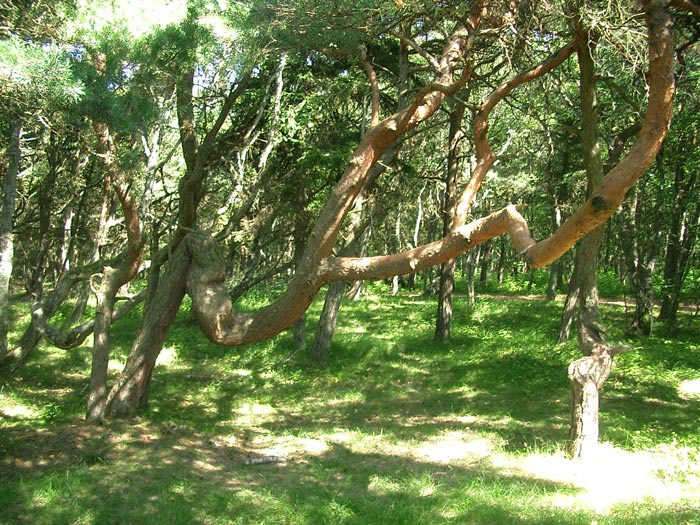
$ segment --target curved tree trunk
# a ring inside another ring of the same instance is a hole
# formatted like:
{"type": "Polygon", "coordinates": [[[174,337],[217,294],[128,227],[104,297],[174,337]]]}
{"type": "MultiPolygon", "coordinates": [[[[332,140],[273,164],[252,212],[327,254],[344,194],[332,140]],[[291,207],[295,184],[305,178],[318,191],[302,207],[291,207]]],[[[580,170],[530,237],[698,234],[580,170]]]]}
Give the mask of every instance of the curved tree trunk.
{"type": "MultiPolygon", "coordinates": [[[[187,290],[193,299],[193,309],[206,336],[216,343],[233,346],[268,339],[286,328],[304,313],[320,288],[328,282],[383,278],[420,271],[444,262],[491,238],[509,233],[515,248],[532,267],[540,267],[554,261],[569,250],[577,241],[607,220],[616,210],[627,191],[646,170],[656,154],[670,122],[673,96],[673,50],[669,18],[660,2],[644,3],[649,32],[650,84],[648,112],[637,141],[628,154],[605,178],[594,195],[548,239],[537,243],[530,237],[526,222],[513,205],[467,225],[467,210],[487,171],[495,159],[487,138],[487,118],[492,108],[514,88],[557,67],[577,48],[571,44],[538,66],[499,87],[482,106],[477,116],[475,130],[477,169],[458,202],[454,229],[444,238],[399,254],[362,258],[332,257],[332,250],[344,219],[365,182],[369,171],[389,145],[432,115],[442,103],[446,95],[459,90],[470,77],[467,69],[455,83],[453,70],[463,63],[463,50],[473,42],[474,32],[462,27],[452,36],[438,65],[440,70],[436,83],[420,91],[408,107],[374,126],[367,132],[349,162],[348,168],[329,197],[309,237],[301,263],[287,290],[277,301],[255,313],[239,313],[233,309],[225,285],[225,265],[222,257],[216,257],[211,237],[180,229],[178,239],[182,238],[171,262],[167,276],[161,280],[158,304],[164,309],[155,313],[155,301],[147,313],[126,367],[110,397],[112,413],[133,414],[146,393],[149,378],[157,355],[184,293],[183,276],[187,281],[187,290]]],[[[190,207],[181,214],[181,225],[193,225],[203,177],[202,173],[180,185],[181,194],[193,197],[182,202],[190,207]]],[[[188,142],[193,153],[197,143],[183,139],[183,150],[188,142]]],[[[188,170],[195,159],[186,153],[188,170]]]]}

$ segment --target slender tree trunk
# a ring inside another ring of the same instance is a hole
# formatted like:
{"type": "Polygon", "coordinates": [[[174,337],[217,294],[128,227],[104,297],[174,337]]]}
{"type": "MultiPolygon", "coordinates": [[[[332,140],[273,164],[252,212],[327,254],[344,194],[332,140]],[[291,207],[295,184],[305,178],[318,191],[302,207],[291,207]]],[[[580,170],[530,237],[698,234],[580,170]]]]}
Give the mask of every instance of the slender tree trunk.
{"type": "Polygon", "coordinates": [[[96,306],[91,371],[86,416],[87,421],[93,423],[100,422],[104,416],[107,398],[107,379],[110,344],[110,330],[115,298],[123,277],[118,271],[110,267],[105,267],[103,271],[102,282],[96,293],[97,302],[96,306]]]}
{"type": "Polygon", "coordinates": [[[557,343],[561,343],[569,339],[571,330],[576,314],[576,308],[578,304],[579,294],[578,264],[578,257],[577,255],[572,275],[567,286],[567,295],[564,302],[557,343]]]}
{"type": "MultiPolygon", "coordinates": [[[[579,347],[585,357],[570,364],[569,373],[572,386],[572,410],[570,434],[571,447],[570,452],[572,458],[586,458],[597,447],[599,431],[598,411],[599,403],[599,390],[609,375],[612,361],[604,340],[604,330],[599,320],[597,278],[599,252],[605,230],[601,224],[581,240],[574,273],[578,290],[578,304],[579,308],[578,331],[579,347]]],[[[578,51],[579,67],[579,84],[581,99],[582,129],[581,133],[584,163],[587,179],[587,197],[591,197],[603,180],[603,166],[598,131],[597,98],[595,84],[595,65],[593,55],[596,45],[595,40],[587,30],[583,29],[579,19],[575,17],[574,21],[580,42],[578,51]]]]}
{"type": "Polygon", "coordinates": [[[492,242],[488,242],[481,246],[480,247],[481,256],[480,261],[479,284],[483,286],[487,284],[488,280],[489,267],[492,250],[492,242]]]}
{"type": "MultiPolygon", "coordinates": [[[[579,61],[579,87],[581,98],[581,138],[584,163],[587,179],[587,198],[591,197],[603,181],[603,166],[598,129],[597,100],[595,81],[595,65],[593,55],[596,45],[595,39],[586,30],[582,29],[580,20],[574,19],[580,43],[577,53],[579,61]]],[[[604,234],[604,226],[599,226],[583,238],[580,243],[575,266],[560,329],[560,342],[567,337],[571,325],[573,296],[578,293],[579,317],[579,334],[583,336],[585,341],[592,340],[597,341],[596,333],[600,334],[597,281],[598,259],[600,248],[604,234]]]]}
{"type": "MultiPolygon", "coordinates": [[[[443,201],[443,235],[447,235],[453,228],[460,170],[461,166],[460,160],[460,144],[464,136],[461,127],[464,114],[464,106],[461,102],[455,101],[454,106],[450,114],[450,123],[448,136],[449,140],[448,144],[447,165],[445,177],[445,191],[443,201]]],[[[452,300],[455,276],[455,259],[450,259],[441,265],[438,298],[437,314],[434,341],[449,341],[451,337],[451,326],[453,309],[452,300]]]]}
{"type": "Polygon", "coordinates": [[[634,336],[651,336],[653,319],[652,315],[654,294],[652,281],[653,265],[658,253],[658,242],[645,238],[649,232],[656,232],[661,230],[660,219],[661,215],[658,203],[650,210],[646,214],[651,217],[651,224],[647,230],[640,230],[642,222],[649,222],[642,216],[645,212],[641,188],[635,192],[631,201],[630,218],[627,222],[626,236],[623,240],[623,251],[626,259],[630,285],[635,301],[635,312],[627,333],[634,336]]]}
{"type": "Polygon", "coordinates": [[[578,324],[579,342],[583,341],[582,352],[587,353],[586,345],[590,343],[599,343],[603,341],[605,330],[600,322],[598,288],[597,283],[598,255],[604,234],[604,227],[598,227],[581,241],[579,252],[578,281],[579,286],[578,307],[579,311],[578,324]]]}
{"type": "Polygon", "coordinates": [[[680,304],[680,295],[684,277],[687,271],[691,253],[700,228],[700,206],[695,199],[694,191],[698,177],[698,172],[686,173],[682,166],[677,166],[674,172],[674,176],[670,227],[667,239],[664,257],[663,280],[661,290],[661,297],[662,301],[659,318],[666,321],[668,335],[674,335],[677,330],[677,314],[680,304]]]}
{"type": "Polygon", "coordinates": [[[327,362],[329,356],[332,340],[337,325],[338,315],[347,284],[341,281],[337,281],[330,284],[327,292],[319,322],[310,354],[310,359],[315,362],[327,362]]]}
{"type": "MultiPolygon", "coordinates": [[[[179,247],[169,260],[167,271],[159,277],[157,289],[144,312],[142,322],[124,368],[117,381],[111,389],[107,399],[106,414],[121,417],[133,417],[139,409],[147,404],[151,376],[156,361],[171,325],[174,320],[185,293],[187,277],[191,258],[185,242],[181,242],[179,247]]],[[[199,257],[206,257],[206,253],[199,253],[199,257]]]]}
{"type": "Polygon", "coordinates": [[[17,177],[19,173],[20,159],[21,155],[20,148],[20,142],[22,127],[22,123],[18,119],[12,123],[8,145],[8,165],[2,183],[3,197],[0,212],[0,362],[9,353],[8,338],[10,323],[10,284],[13,268],[13,217],[15,206],[17,177]]]}
{"type": "Polygon", "coordinates": [[[466,297],[467,307],[469,311],[472,311],[475,305],[476,300],[475,287],[475,276],[477,264],[475,249],[468,254],[465,270],[466,284],[466,297]]]}

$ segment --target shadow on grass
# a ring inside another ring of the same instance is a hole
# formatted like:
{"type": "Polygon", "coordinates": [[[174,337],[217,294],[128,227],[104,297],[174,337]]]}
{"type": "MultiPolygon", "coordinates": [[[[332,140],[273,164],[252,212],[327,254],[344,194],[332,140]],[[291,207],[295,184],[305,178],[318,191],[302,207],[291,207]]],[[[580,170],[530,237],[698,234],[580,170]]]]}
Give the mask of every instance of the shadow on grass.
{"type": "MultiPolygon", "coordinates": [[[[589,523],[597,516],[544,505],[551,494],[576,492],[571,487],[498,469],[489,461],[428,462],[399,452],[359,452],[335,440],[320,452],[297,454],[285,464],[245,467],[241,460],[259,454],[264,440],[324,436],[350,431],[400,447],[433,442],[450,433],[486,438],[510,453],[541,449],[564,441],[568,424],[568,384],[565,367],[578,355],[573,346],[555,347],[557,309],[550,304],[485,301],[468,319],[456,320],[453,340],[448,345],[431,342],[434,305],[428,300],[397,298],[384,305],[370,302],[349,308],[327,368],[312,367],[302,359],[281,362],[292,351],[286,334],[268,343],[244,349],[227,349],[208,344],[183,313],[171,331],[167,344],[178,356],[172,365],[157,366],[151,391],[151,406],[134,426],[113,423],[102,428],[60,424],[82,412],[89,352],[54,355],[27,368],[12,391],[19,401],[36,407],[57,405],[63,413],[44,412],[38,421],[13,420],[3,428],[0,463],[0,523],[383,523],[589,523]],[[235,436],[232,442],[214,446],[216,436],[235,436]]],[[[623,446],[645,439],[651,445],[696,435],[699,405],[679,399],[668,376],[651,371],[689,373],[697,364],[697,356],[676,350],[666,351],[655,346],[632,363],[621,359],[602,395],[603,438],[623,446]]],[[[647,504],[631,519],[619,516],[613,523],[677,523],[676,517],[647,504]]],[[[113,339],[119,344],[128,339],[123,333],[113,339]]],[[[698,512],[690,508],[687,515],[697,519],[698,512]]]]}
{"type": "MultiPolygon", "coordinates": [[[[245,466],[242,461],[250,451],[233,446],[216,447],[209,439],[184,429],[156,427],[142,423],[130,426],[115,424],[105,427],[74,425],[45,430],[12,430],[0,460],[3,489],[0,523],[65,524],[78,522],[99,524],[164,523],[301,523],[521,523],[531,512],[540,518],[539,523],[572,523],[570,513],[552,508],[533,508],[532,499],[544,492],[575,493],[575,489],[552,482],[503,473],[485,462],[466,465],[443,465],[395,455],[354,452],[341,443],[333,443],[320,454],[294,457],[284,464],[245,466]],[[493,500],[496,494],[509,495],[500,502],[493,500]]],[[[582,513],[576,523],[589,523],[591,518],[582,513]]]]}
{"type": "Polygon", "coordinates": [[[92,427],[81,424],[56,427],[50,430],[14,429],[7,435],[0,458],[0,476],[3,488],[0,497],[0,522],[38,525],[83,523],[102,524],[280,523],[297,524],[336,523],[361,525],[371,523],[402,524],[427,523],[435,524],[528,523],[550,524],[631,523],[677,523],[698,518],[698,509],[662,509],[646,506],[631,516],[599,516],[585,509],[572,510],[549,504],[548,496],[574,496],[579,489],[562,483],[514,473],[482,459],[446,464],[395,454],[354,451],[342,442],[332,442],[323,450],[311,454],[297,453],[286,462],[246,467],[243,460],[255,452],[236,444],[223,444],[183,427],[156,426],[142,421],[135,424],[113,423],[105,427],[92,427]]]}

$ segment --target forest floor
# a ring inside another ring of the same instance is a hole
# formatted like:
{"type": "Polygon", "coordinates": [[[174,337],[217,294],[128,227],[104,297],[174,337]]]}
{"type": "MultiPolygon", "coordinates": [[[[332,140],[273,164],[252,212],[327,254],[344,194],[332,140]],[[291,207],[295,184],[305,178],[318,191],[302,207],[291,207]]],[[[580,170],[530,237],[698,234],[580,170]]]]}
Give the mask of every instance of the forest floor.
{"type": "MultiPolygon", "coordinates": [[[[568,421],[567,363],[578,356],[574,342],[554,346],[560,304],[484,298],[467,318],[461,298],[455,302],[456,325],[450,345],[431,342],[434,299],[377,296],[344,306],[330,362],[322,368],[292,354],[289,335],[245,350],[220,348],[206,342],[183,309],[156,367],[149,408],[136,419],[91,426],[81,420],[89,371],[89,347],[66,353],[47,347],[15,377],[2,379],[0,396],[0,524],[92,524],[214,524],[398,524],[541,523],[700,524],[700,388],[700,335],[688,329],[672,340],[654,337],[634,341],[637,352],[619,357],[603,392],[600,451],[587,462],[570,461],[564,452],[568,421]]],[[[123,360],[138,315],[115,328],[113,373],[123,360]]],[[[623,337],[624,308],[605,304],[602,311],[614,337],[623,337]]]]}

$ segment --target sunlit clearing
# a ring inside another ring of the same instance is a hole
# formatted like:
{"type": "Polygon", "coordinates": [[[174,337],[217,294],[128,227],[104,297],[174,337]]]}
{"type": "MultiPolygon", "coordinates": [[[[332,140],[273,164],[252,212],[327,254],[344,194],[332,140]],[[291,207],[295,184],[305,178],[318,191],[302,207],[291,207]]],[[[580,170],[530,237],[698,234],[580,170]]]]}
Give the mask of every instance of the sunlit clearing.
{"type": "Polygon", "coordinates": [[[553,505],[561,507],[576,507],[584,505],[600,513],[607,513],[615,504],[640,502],[646,499],[653,499],[664,504],[670,504],[691,497],[697,498],[699,494],[689,494],[683,485],[669,476],[659,475],[669,468],[668,456],[651,451],[629,452],[614,447],[608,444],[601,444],[595,455],[583,461],[576,461],[566,458],[563,453],[555,455],[530,455],[523,459],[522,468],[532,476],[581,488],[583,493],[575,495],[556,495],[551,498],[553,505]]]}
{"type": "Polygon", "coordinates": [[[38,412],[32,408],[10,400],[3,399],[2,394],[0,394],[0,414],[8,418],[27,418],[29,419],[38,417],[38,412]]]}
{"type": "Polygon", "coordinates": [[[448,464],[454,461],[461,461],[466,460],[477,461],[488,456],[494,452],[494,444],[492,440],[485,438],[459,432],[449,432],[451,433],[436,437],[419,445],[414,452],[416,457],[432,463],[437,463],[448,464]]]}
{"type": "Polygon", "coordinates": [[[678,387],[678,396],[686,400],[696,400],[700,399],[700,379],[694,379],[692,380],[686,380],[681,382],[678,387]]]}
{"type": "Polygon", "coordinates": [[[267,415],[276,414],[276,409],[270,405],[266,404],[260,404],[254,403],[252,404],[246,403],[236,410],[236,412],[242,415],[267,415]]]}
{"type": "Polygon", "coordinates": [[[173,364],[176,359],[177,355],[176,350],[172,347],[164,347],[159,354],[156,362],[156,366],[161,365],[168,366],[173,364]]]}

